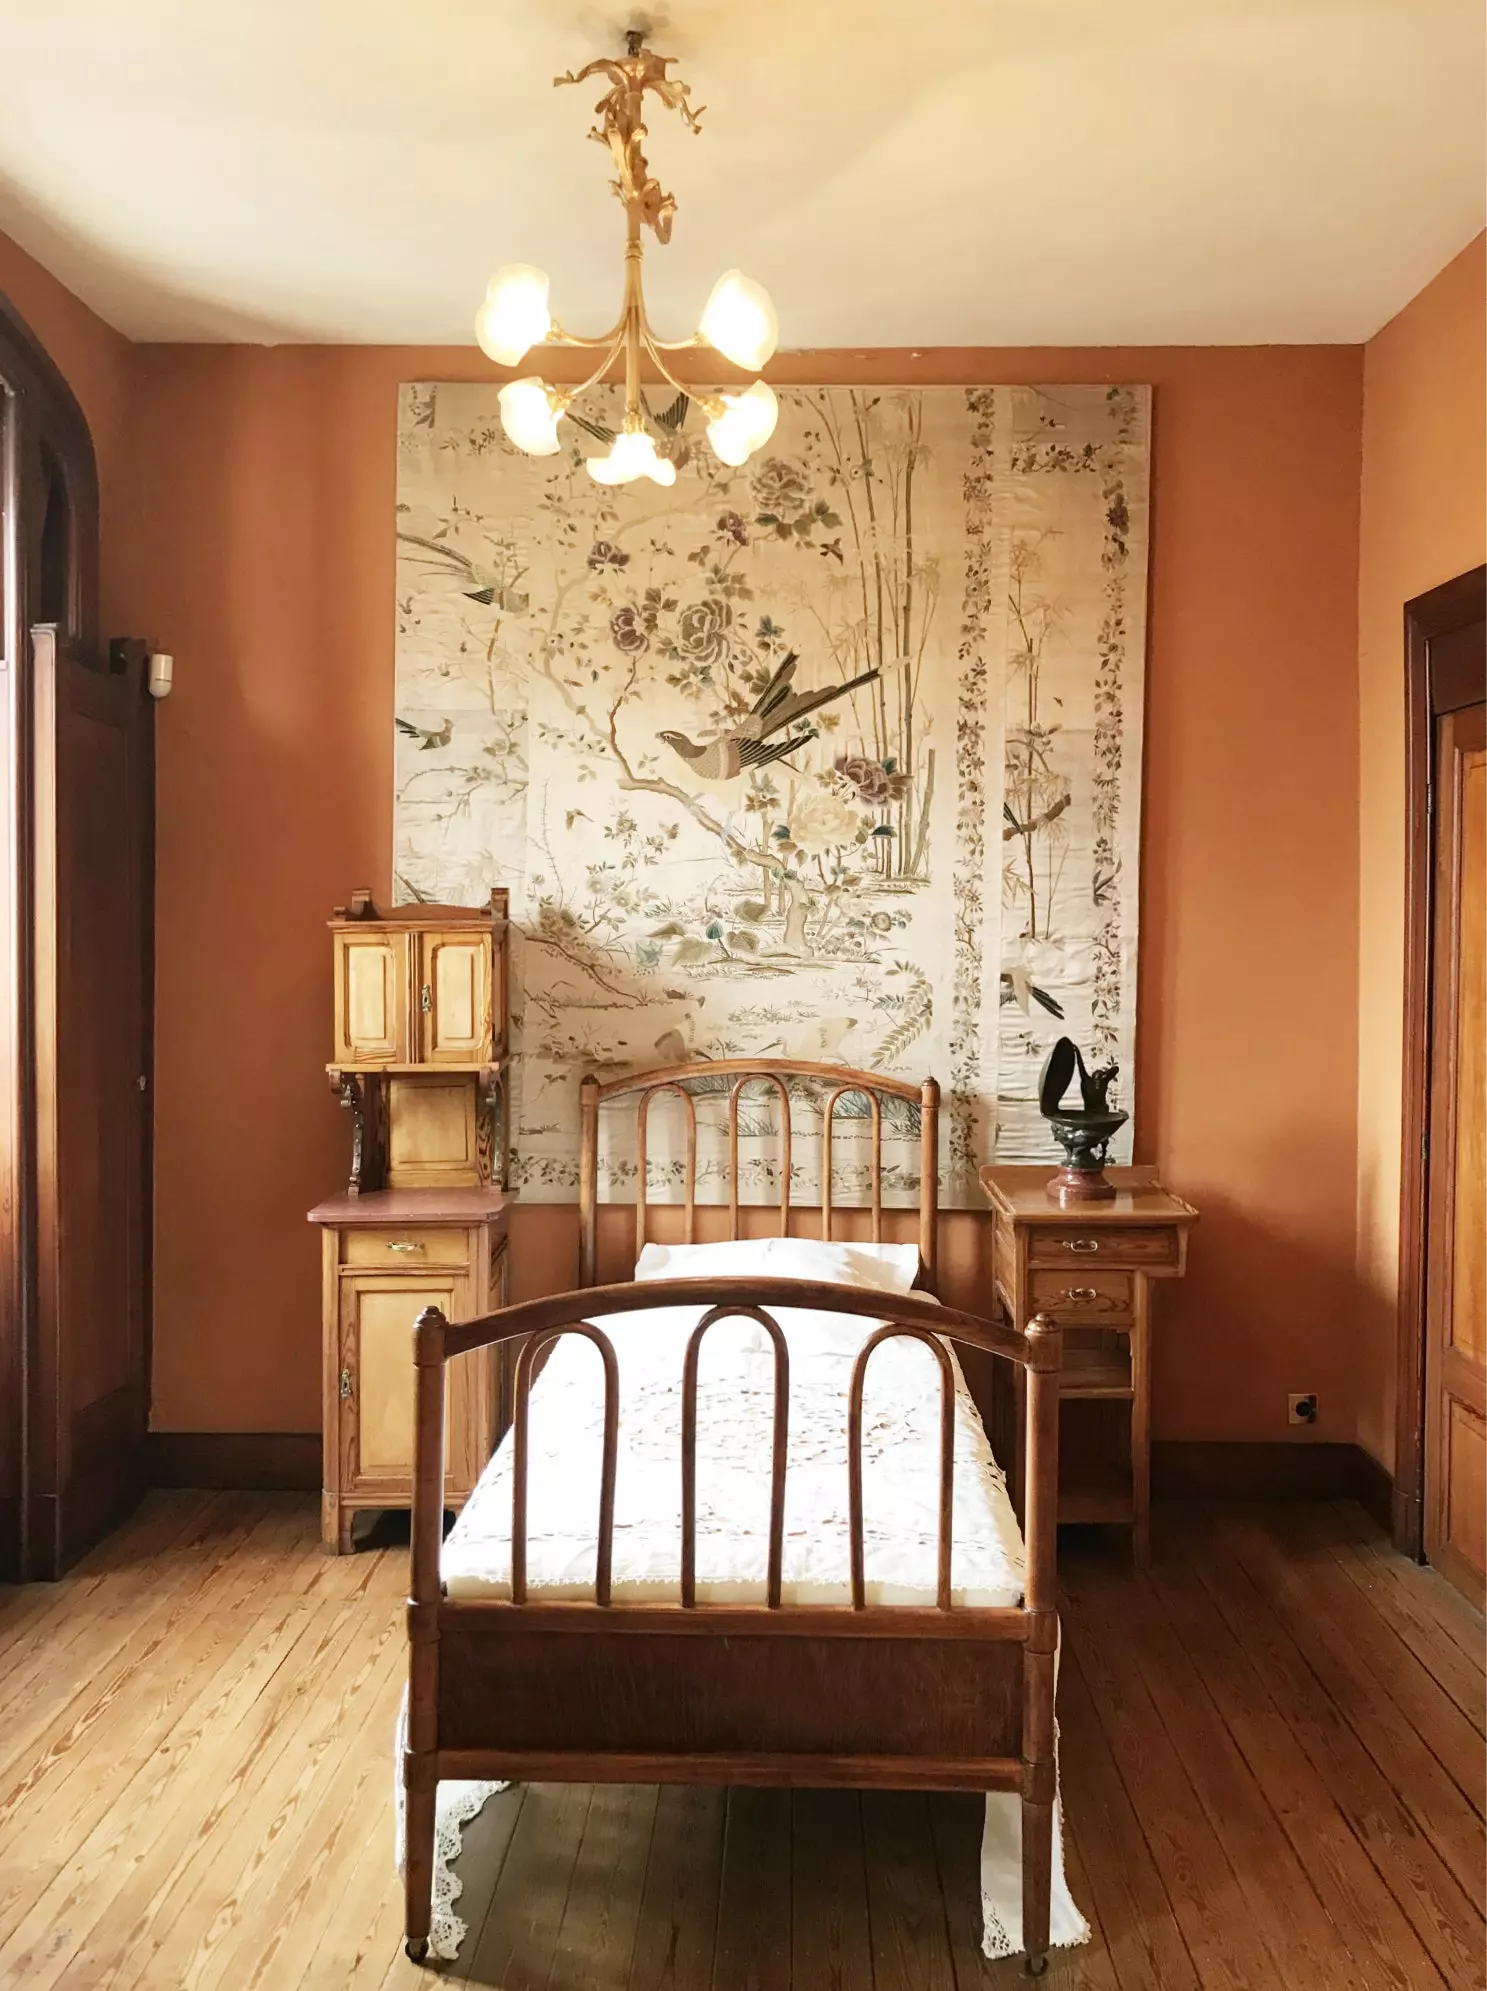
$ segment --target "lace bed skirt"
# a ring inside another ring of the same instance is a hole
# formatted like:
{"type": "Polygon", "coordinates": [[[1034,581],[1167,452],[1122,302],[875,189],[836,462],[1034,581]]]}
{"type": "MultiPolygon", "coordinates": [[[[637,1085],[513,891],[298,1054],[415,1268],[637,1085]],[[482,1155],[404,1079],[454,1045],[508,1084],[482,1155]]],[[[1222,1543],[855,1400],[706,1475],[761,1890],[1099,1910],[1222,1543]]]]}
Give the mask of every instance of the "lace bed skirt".
{"type": "MultiPolygon", "coordinates": [[[[1022,1952],[1021,1806],[1016,1794],[998,1792],[987,1796],[981,1853],[982,1949],[993,1960],[1022,1952]]],[[[438,1787],[430,1955],[441,1960],[455,1960],[467,1931],[455,1905],[464,1885],[452,1868],[460,1852],[464,1827],[477,1816],[489,1797],[509,1787],[502,1782],[444,1781],[438,1787]]],[[[1057,1948],[1088,1942],[1090,1930],[1068,1891],[1064,1870],[1060,1801],[1054,1810],[1050,1944],[1057,1948]]],[[[396,1866],[402,1875],[407,1831],[401,1761],[406,1739],[406,1695],[397,1724],[395,1764],[396,1866]]]]}

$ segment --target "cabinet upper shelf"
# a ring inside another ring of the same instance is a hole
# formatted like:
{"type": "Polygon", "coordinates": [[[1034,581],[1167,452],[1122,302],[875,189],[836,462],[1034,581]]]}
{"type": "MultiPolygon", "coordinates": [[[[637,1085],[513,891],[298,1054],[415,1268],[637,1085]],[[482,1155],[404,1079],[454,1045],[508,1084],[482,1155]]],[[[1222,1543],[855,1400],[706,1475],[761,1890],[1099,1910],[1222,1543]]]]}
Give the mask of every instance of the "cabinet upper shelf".
{"type": "Polygon", "coordinates": [[[360,893],[330,922],[335,958],[333,1070],[395,1072],[488,1070],[501,1065],[507,1046],[507,891],[493,890],[490,906],[482,909],[411,906],[380,916],[368,895],[360,893]]]}

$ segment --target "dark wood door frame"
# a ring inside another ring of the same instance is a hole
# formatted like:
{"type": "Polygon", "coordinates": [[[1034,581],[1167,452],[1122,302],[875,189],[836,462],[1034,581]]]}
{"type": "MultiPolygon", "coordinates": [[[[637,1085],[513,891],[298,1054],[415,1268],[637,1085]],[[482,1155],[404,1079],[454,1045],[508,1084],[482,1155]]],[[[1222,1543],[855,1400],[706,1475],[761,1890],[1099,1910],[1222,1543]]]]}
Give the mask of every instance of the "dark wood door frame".
{"type": "Polygon", "coordinates": [[[1406,718],[1406,936],[1397,1369],[1393,1531],[1395,1546],[1418,1559],[1423,1553],[1425,1447],[1427,1216],[1435,832],[1436,828],[1435,727],[1438,716],[1484,700],[1482,656],[1436,647],[1441,640],[1482,620],[1487,609],[1487,565],[1450,580],[1404,605],[1406,718]]]}
{"type": "MultiPolygon", "coordinates": [[[[105,659],[98,621],[99,491],[93,444],[83,411],[60,372],[8,302],[0,295],[0,665],[0,1580],[56,1575],[85,1542],[58,1524],[59,1489],[51,1483],[62,1406],[54,1400],[56,1322],[41,1278],[38,1247],[43,1215],[57,1203],[57,1170],[38,1137],[38,1070],[55,1066],[57,1046],[38,1016],[37,826],[35,626],[50,621],[69,667],[102,672],[130,667],[138,686],[144,776],[152,793],[153,730],[140,657],[105,659]]],[[[106,1442],[124,1445],[143,1485],[143,1409],[106,1442]]],[[[143,826],[143,917],[149,921],[153,852],[148,821],[143,826]]],[[[144,1321],[148,1345],[149,1217],[146,1199],[142,1223],[144,1321]]],[[[115,1517],[68,1495],[84,1529],[115,1517]]],[[[153,1086],[146,1024],[142,1075],[147,1103],[153,1086]]],[[[153,995],[147,977],[142,994],[147,1018],[153,995]]],[[[148,1145],[142,1191],[148,1199],[148,1145]]]]}

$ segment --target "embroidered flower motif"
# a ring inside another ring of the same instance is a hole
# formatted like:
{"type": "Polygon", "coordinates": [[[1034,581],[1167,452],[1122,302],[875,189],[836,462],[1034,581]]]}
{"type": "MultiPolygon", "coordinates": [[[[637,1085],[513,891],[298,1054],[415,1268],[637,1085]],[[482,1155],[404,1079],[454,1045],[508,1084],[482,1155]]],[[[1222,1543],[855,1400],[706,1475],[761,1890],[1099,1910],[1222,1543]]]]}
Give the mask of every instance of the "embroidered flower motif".
{"type": "Polygon", "coordinates": [[[635,606],[623,606],[615,611],[610,621],[610,632],[613,643],[625,655],[637,655],[649,648],[649,638],[635,606]]]}
{"type": "Polygon", "coordinates": [[[861,826],[861,818],[839,796],[825,789],[802,797],[791,810],[789,836],[799,848],[811,854],[820,854],[854,841],[861,826]]]}
{"type": "Polygon", "coordinates": [[[800,465],[781,457],[768,457],[753,471],[750,482],[753,498],[760,513],[775,518],[797,514],[805,504],[807,493],[804,475],[800,465]]]}
{"type": "Polygon", "coordinates": [[[593,543],[588,553],[586,563],[589,569],[597,572],[607,568],[621,569],[628,564],[631,557],[629,553],[607,540],[600,540],[593,543]]]}
{"type": "Polygon", "coordinates": [[[863,802],[876,806],[882,806],[902,798],[908,788],[908,778],[882,762],[860,755],[845,755],[835,761],[835,773],[852,787],[863,802]]]}
{"type": "Polygon", "coordinates": [[[729,642],[728,633],[733,621],[733,613],[727,603],[716,598],[709,598],[684,608],[678,619],[678,646],[685,655],[698,663],[711,664],[723,661],[728,653],[729,642]]]}
{"type": "Polygon", "coordinates": [[[741,546],[748,545],[748,533],[744,520],[738,512],[730,510],[721,514],[717,521],[716,529],[720,537],[728,539],[741,546]]]}

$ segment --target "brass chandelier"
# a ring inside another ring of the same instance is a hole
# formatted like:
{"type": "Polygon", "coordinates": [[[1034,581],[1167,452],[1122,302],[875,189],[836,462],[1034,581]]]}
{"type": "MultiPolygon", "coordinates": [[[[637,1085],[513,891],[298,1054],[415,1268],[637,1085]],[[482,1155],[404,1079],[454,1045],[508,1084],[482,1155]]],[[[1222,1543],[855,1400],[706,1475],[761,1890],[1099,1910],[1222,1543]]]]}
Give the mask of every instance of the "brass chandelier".
{"type": "Polygon", "coordinates": [[[642,30],[627,32],[627,56],[601,59],[553,80],[558,87],[603,74],[612,85],[596,106],[600,121],[588,136],[608,146],[618,175],[612,185],[627,214],[623,300],[619,321],[598,339],[579,338],[560,327],[549,313],[549,277],[531,265],[507,264],[492,277],[476,320],[477,341],[489,358],[504,366],[516,366],[533,346],[545,343],[589,350],[601,356],[592,373],[576,387],[558,389],[534,374],[510,382],[499,391],[502,426],[513,444],[531,455],[550,455],[560,450],[558,425],[573,403],[623,358],[625,393],[623,422],[606,455],[586,459],[594,480],[611,486],[647,476],[661,486],[673,484],[677,470],[647,427],[639,373],[645,355],[678,393],[698,402],[708,416],[707,437],[714,454],[729,466],[740,466],[771,437],[778,416],[776,396],[761,378],[741,392],[703,393],[676,380],[664,355],[707,345],[747,372],[758,372],[776,350],[778,327],[774,306],[763,288],[734,269],[717,280],[693,337],[671,342],[656,339],[647,317],[642,288],[642,224],[668,243],[677,204],[652,176],[643,149],[645,92],[652,92],[697,132],[700,112],[689,105],[687,84],[666,75],[673,60],[646,49],[642,30]]]}

